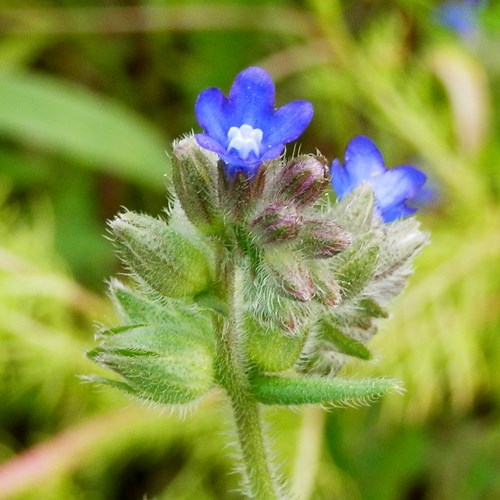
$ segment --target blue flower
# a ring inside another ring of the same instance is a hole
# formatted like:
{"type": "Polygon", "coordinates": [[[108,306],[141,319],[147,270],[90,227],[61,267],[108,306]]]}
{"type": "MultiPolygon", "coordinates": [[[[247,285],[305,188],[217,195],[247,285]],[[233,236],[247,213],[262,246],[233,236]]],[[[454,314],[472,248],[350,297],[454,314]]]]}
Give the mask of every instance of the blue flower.
{"type": "Polygon", "coordinates": [[[464,36],[473,35],[478,30],[478,17],[481,9],[487,2],[478,0],[450,0],[437,7],[437,21],[441,24],[450,28],[458,34],[464,36]]]}
{"type": "Polygon", "coordinates": [[[199,95],[195,107],[196,117],[204,132],[195,136],[200,146],[216,153],[225,162],[227,175],[232,178],[236,172],[242,172],[249,178],[253,177],[263,162],[278,157],[283,151],[284,145],[298,138],[312,119],[314,107],[307,101],[294,101],[277,109],[274,108],[275,90],[274,83],[267,72],[257,67],[249,67],[238,74],[227,97],[217,88],[206,89],[199,95]]]}
{"type": "Polygon", "coordinates": [[[333,187],[339,199],[341,199],[361,184],[365,182],[369,184],[373,190],[376,204],[381,214],[383,220],[387,223],[413,214],[418,210],[407,205],[421,190],[426,181],[426,175],[414,167],[407,165],[400,166],[390,169],[386,169],[381,153],[374,143],[366,136],[357,136],[350,141],[345,151],[345,164],[343,165],[336,159],[332,162],[331,170],[333,187]]]}

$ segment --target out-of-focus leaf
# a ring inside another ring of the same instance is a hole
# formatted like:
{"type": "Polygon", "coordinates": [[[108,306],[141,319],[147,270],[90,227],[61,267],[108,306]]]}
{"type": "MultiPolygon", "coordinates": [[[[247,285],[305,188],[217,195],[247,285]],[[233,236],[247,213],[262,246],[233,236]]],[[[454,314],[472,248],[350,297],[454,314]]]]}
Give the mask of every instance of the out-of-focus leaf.
{"type": "Polygon", "coordinates": [[[153,188],[164,189],[163,175],[170,172],[170,163],[164,152],[167,142],[154,127],[132,111],[115,101],[95,95],[73,84],[38,74],[28,73],[10,74],[0,74],[0,135],[27,142],[35,142],[45,148],[70,157],[91,168],[102,170],[153,188]]]}

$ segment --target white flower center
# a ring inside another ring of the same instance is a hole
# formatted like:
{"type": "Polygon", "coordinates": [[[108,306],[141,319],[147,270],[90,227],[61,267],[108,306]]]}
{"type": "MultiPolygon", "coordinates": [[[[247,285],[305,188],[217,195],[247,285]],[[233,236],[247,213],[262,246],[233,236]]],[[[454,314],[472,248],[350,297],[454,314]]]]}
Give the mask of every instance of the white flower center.
{"type": "Polygon", "coordinates": [[[238,152],[241,159],[246,160],[251,152],[254,152],[255,156],[258,156],[263,136],[263,131],[258,128],[254,128],[248,124],[244,124],[239,127],[231,127],[228,132],[227,136],[230,142],[227,148],[228,153],[231,149],[235,149],[238,152]]]}

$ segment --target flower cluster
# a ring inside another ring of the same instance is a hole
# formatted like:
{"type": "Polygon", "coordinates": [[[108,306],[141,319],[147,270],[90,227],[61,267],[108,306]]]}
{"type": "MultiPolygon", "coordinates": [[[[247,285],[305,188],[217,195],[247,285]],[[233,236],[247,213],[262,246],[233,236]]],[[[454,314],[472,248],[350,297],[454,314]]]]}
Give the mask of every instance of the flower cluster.
{"type": "MultiPolygon", "coordinates": [[[[311,121],[314,107],[307,101],[294,101],[278,109],[274,108],[275,88],[269,75],[262,68],[250,67],[237,76],[227,97],[218,88],[209,88],[199,95],[195,108],[197,119],[204,132],[195,136],[200,146],[217,154],[222,161],[227,175],[231,180],[238,171],[248,178],[253,178],[262,164],[280,156],[286,144],[298,138],[311,121]]],[[[389,222],[412,215],[417,209],[407,204],[421,191],[427,177],[416,168],[406,165],[386,170],[381,153],[369,138],[359,135],[350,142],[346,149],[344,166],[336,158],[331,165],[332,185],[340,200],[362,183],[368,183],[374,192],[376,205],[384,221],[389,222]]]]}
{"type": "Polygon", "coordinates": [[[286,498],[280,482],[266,463],[266,451],[260,423],[260,405],[328,404],[370,401],[400,387],[396,380],[376,378],[366,379],[335,377],[349,359],[371,360],[368,342],[377,330],[379,320],[387,317],[388,302],[402,290],[411,271],[413,258],[427,242],[427,235],[419,230],[411,203],[421,191],[427,177],[409,164],[387,170],[380,152],[368,137],[356,136],[347,146],[344,163],[336,159],[330,164],[321,154],[300,154],[286,160],[282,155],[285,145],[299,137],[314,116],[310,102],[294,101],[275,110],[273,81],[263,69],[252,67],[239,73],[227,97],[216,87],[201,92],[196,105],[196,115],[204,133],[186,136],[173,143],[172,182],[177,202],[169,205],[161,218],[125,211],[108,224],[118,255],[127,270],[133,286],[112,280],[109,291],[122,325],[99,330],[99,345],[87,356],[117,375],[110,378],[91,378],[152,403],[181,406],[191,404],[216,388],[224,390],[234,411],[243,464],[245,492],[249,498],[286,498]],[[338,200],[331,201],[334,189],[338,200]]]}

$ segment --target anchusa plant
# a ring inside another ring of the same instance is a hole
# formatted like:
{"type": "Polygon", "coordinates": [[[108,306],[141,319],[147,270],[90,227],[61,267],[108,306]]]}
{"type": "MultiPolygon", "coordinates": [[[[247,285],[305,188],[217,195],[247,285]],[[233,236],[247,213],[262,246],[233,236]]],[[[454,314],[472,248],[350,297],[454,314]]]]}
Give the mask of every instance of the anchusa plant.
{"type": "Polygon", "coordinates": [[[231,406],[241,454],[242,490],[251,499],[289,498],[288,491],[268,458],[268,450],[261,423],[261,405],[337,404],[369,401],[401,387],[394,379],[350,379],[336,376],[348,359],[371,360],[368,342],[387,313],[389,301],[402,290],[412,270],[412,260],[427,242],[427,235],[421,232],[410,203],[424,185],[425,175],[410,165],[387,169],[378,148],[366,136],[355,137],[346,148],[344,164],[335,159],[330,167],[321,155],[301,154],[288,159],[282,156],[286,144],[296,139],[312,120],[313,108],[309,102],[295,101],[275,110],[273,81],[264,70],[252,66],[238,75],[227,97],[215,87],[201,92],[196,105],[196,116],[204,132],[179,139],[173,146],[173,183],[176,199],[160,218],[124,211],[108,224],[119,256],[128,270],[133,284],[112,280],[109,291],[121,318],[121,325],[98,331],[99,346],[88,354],[94,360],[117,374],[109,379],[92,378],[150,402],[167,405],[190,405],[214,389],[223,390],[231,406]]]}

